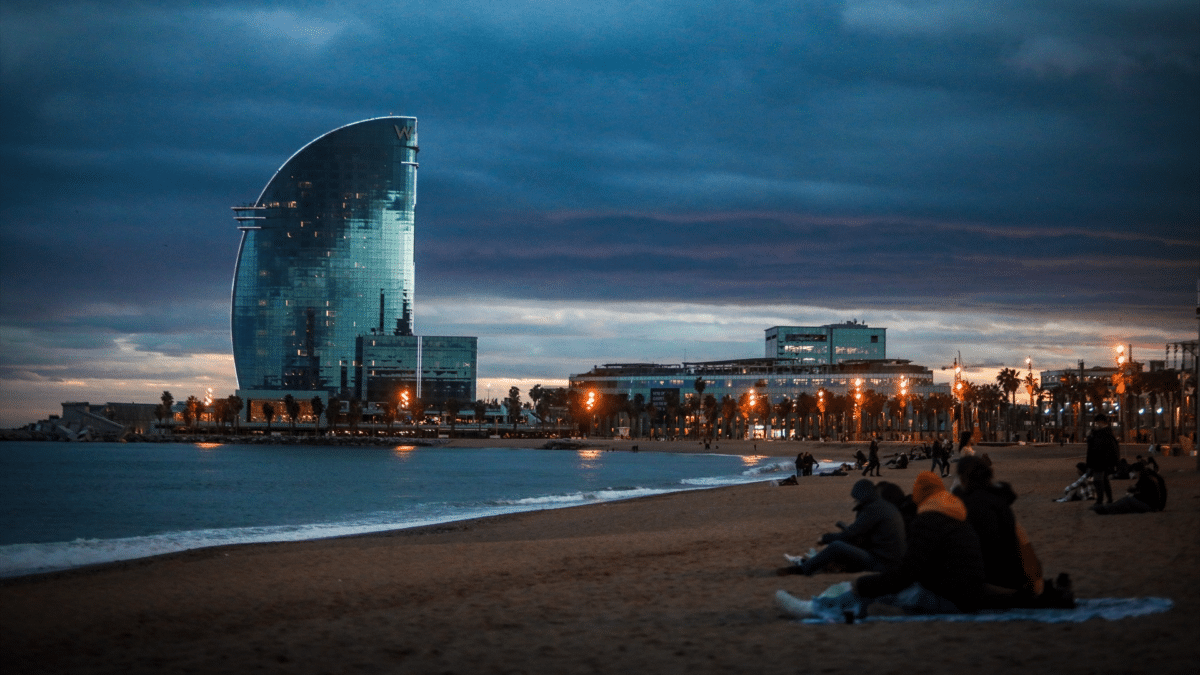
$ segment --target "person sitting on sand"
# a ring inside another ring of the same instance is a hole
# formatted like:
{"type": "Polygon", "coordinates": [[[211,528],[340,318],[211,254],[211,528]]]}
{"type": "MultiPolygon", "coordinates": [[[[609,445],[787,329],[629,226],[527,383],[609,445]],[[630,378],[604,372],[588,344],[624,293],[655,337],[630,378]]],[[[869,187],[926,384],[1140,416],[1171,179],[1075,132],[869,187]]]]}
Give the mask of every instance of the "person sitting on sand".
{"type": "Polygon", "coordinates": [[[966,504],[968,520],[979,538],[985,569],[984,603],[990,608],[1049,606],[1050,598],[1041,598],[1046,587],[1042,577],[1042,568],[1024,530],[1017,521],[1011,507],[1017,496],[1008,483],[994,483],[992,468],[977,457],[968,456],[961,459],[957,466],[957,476],[953,493],[966,504]]]}
{"type": "Polygon", "coordinates": [[[824,549],[809,558],[786,556],[793,564],[778,570],[779,574],[810,574],[835,564],[844,571],[853,572],[869,571],[880,572],[890,570],[899,564],[905,552],[905,531],[902,516],[893,504],[879,497],[874,485],[870,480],[862,479],[854,484],[850,494],[855,501],[856,520],[850,526],[837,522],[840,531],[823,534],[818,542],[824,549]]]}
{"type": "Polygon", "coordinates": [[[1144,468],[1141,472],[1135,485],[1129,488],[1129,494],[1112,503],[1106,504],[1096,503],[1090,508],[1100,515],[1157,512],[1165,508],[1167,497],[1167,492],[1165,482],[1158,474],[1149,468],[1144,468]]]}
{"type": "Polygon", "coordinates": [[[1156,460],[1151,455],[1148,459],[1144,459],[1140,454],[1136,456],[1135,460],[1130,466],[1130,476],[1138,477],[1143,469],[1148,468],[1152,469],[1155,473],[1159,473],[1159,466],[1156,460]]]}
{"type": "MultiPolygon", "coordinates": [[[[912,614],[936,614],[974,612],[982,606],[985,569],[978,537],[967,519],[967,509],[963,502],[946,490],[939,475],[927,471],[919,474],[914,482],[912,495],[918,512],[912,523],[905,554],[899,566],[885,572],[863,576],[855,580],[850,591],[838,597],[820,599],[822,604],[846,610],[852,620],[854,611],[864,617],[869,603],[876,602],[892,605],[912,614]]],[[[813,602],[800,600],[781,590],[776,593],[776,604],[789,615],[801,618],[813,615],[813,602]]]]}
{"type": "Polygon", "coordinates": [[[868,461],[866,455],[860,450],[858,450],[855,455],[856,462],[854,467],[856,470],[861,469],[866,465],[868,461]]]}
{"type": "Polygon", "coordinates": [[[1054,501],[1062,503],[1073,501],[1089,500],[1094,498],[1095,494],[1095,490],[1091,475],[1085,462],[1080,462],[1075,465],[1078,473],[1078,479],[1069,485],[1064,490],[1064,496],[1054,501]]]}
{"type": "Polygon", "coordinates": [[[916,514],[916,506],[910,495],[906,495],[900,486],[887,481],[881,481],[876,486],[876,493],[883,499],[893,504],[900,511],[905,528],[905,537],[907,542],[907,534],[909,526],[916,514]]]}

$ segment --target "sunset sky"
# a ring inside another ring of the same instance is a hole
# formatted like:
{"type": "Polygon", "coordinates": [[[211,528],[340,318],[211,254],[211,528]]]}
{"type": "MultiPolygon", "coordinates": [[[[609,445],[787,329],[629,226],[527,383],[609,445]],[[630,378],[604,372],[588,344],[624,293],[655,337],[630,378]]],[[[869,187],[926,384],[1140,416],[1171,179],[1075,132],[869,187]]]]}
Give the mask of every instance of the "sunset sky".
{"type": "Polygon", "coordinates": [[[941,370],[961,352],[977,382],[1033,357],[1035,370],[1111,362],[1113,344],[1132,343],[1137,360],[1162,359],[1164,343],[1196,338],[1197,279],[1200,275],[1200,5],[1193,0],[993,1],[856,0],[799,2],[345,1],[339,2],[6,2],[0,5],[0,173],[0,427],[42,419],[68,400],[155,402],[164,389],[175,398],[236,389],[229,335],[229,296],[239,237],[229,207],[253,201],[278,167],[307,141],[350,122],[390,114],[419,117],[416,319],[418,333],[479,336],[480,395],[502,396],[510,382],[559,384],[598,363],[671,362],[762,356],[764,328],[782,324],[818,325],[855,319],[888,329],[888,354],[941,370]]]}

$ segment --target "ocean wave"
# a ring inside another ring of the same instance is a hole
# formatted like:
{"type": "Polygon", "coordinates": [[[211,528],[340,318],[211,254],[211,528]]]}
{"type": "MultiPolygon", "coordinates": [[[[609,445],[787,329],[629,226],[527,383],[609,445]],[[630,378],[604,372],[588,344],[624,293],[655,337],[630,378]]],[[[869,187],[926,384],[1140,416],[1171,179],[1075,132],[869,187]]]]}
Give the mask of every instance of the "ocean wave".
{"type": "Polygon", "coordinates": [[[194,549],[239,544],[294,541],[328,538],[429,525],[491,514],[477,511],[449,518],[437,517],[398,519],[379,518],[365,521],[287,526],[253,527],[174,532],[145,536],[111,539],[78,539],[66,542],[8,544],[0,547],[0,578],[26,575],[180,552],[194,549]]]}
{"type": "Polygon", "coordinates": [[[785,472],[794,473],[796,464],[792,461],[782,461],[763,464],[750,468],[742,473],[746,476],[759,476],[767,474],[785,472]]]}

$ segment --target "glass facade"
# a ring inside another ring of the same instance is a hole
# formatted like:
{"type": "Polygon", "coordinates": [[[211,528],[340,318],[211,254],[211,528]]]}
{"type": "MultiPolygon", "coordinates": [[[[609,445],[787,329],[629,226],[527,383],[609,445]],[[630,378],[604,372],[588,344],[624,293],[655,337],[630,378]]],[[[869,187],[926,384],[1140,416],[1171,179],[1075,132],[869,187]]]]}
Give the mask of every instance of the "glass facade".
{"type": "Polygon", "coordinates": [[[877,360],[886,358],[886,328],[872,328],[862,323],[849,322],[822,326],[776,326],[766,330],[766,358],[781,359],[795,359],[806,365],[828,365],[853,360],[877,360]]]}
{"type": "Polygon", "coordinates": [[[475,375],[477,368],[477,338],[462,336],[415,336],[370,335],[358,337],[357,354],[358,367],[355,376],[354,395],[362,400],[371,402],[398,401],[401,392],[407,392],[429,402],[440,404],[451,397],[467,404],[475,399],[475,375]]]}
{"type": "Polygon", "coordinates": [[[281,166],[253,205],[234,208],[242,237],[234,276],[231,317],[232,343],[239,387],[245,389],[327,390],[348,388],[356,368],[356,337],[366,334],[413,335],[414,260],[413,256],[417,158],[417,119],[410,117],[386,117],[360,121],[332,131],[307,144],[281,166]]]}

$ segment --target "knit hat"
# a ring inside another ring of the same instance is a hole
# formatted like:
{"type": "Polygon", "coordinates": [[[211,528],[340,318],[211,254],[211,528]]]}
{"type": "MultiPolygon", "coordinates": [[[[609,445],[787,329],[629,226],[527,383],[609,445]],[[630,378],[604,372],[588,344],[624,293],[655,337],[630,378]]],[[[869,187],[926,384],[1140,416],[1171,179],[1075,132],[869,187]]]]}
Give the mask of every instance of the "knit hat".
{"type": "Polygon", "coordinates": [[[919,473],[914,482],[912,494],[913,502],[918,505],[937,492],[945,491],[945,487],[940,477],[936,474],[930,471],[924,471],[919,473]]]}
{"type": "Polygon", "coordinates": [[[859,479],[853,486],[851,492],[851,496],[857,501],[861,502],[876,495],[875,486],[870,480],[864,479],[859,479]]]}

